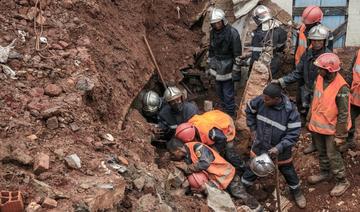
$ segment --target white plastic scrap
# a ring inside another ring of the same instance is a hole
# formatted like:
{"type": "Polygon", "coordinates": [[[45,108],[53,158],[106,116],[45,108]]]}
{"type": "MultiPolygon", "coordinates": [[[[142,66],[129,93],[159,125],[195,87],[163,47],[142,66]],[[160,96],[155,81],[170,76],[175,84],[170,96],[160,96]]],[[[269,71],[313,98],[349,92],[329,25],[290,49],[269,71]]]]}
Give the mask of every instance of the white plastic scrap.
{"type": "Polygon", "coordinates": [[[15,43],[16,39],[14,39],[8,46],[4,47],[0,46],[0,63],[6,63],[7,61],[11,50],[15,47],[15,43]]]}

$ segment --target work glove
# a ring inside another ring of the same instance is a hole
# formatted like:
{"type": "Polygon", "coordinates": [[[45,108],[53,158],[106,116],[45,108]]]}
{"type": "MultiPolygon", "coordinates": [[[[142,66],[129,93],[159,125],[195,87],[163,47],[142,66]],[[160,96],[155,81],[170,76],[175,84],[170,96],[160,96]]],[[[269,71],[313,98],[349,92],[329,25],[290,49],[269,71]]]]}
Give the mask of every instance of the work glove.
{"type": "Polygon", "coordinates": [[[335,137],[334,140],[336,146],[338,147],[344,144],[345,142],[346,141],[342,138],[335,137]]]}
{"type": "Polygon", "coordinates": [[[279,153],[278,149],[276,147],[272,147],[274,148],[271,148],[268,152],[271,158],[276,158],[279,153]]]}

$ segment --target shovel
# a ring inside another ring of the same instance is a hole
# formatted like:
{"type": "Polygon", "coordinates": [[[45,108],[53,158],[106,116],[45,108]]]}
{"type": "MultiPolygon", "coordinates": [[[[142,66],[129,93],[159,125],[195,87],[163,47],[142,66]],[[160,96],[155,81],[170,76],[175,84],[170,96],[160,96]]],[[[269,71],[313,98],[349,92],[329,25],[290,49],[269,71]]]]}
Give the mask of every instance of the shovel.
{"type": "Polygon", "coordinates": [[[282,211],[281,207],[280,196],[279,179],[279,175],[278,164],[278,159],[276,156],[275,163],[275,179],[276,183],[275,181],[276,187],[276,195],[278,210],[276,211],[280,212],[282,211]]]}

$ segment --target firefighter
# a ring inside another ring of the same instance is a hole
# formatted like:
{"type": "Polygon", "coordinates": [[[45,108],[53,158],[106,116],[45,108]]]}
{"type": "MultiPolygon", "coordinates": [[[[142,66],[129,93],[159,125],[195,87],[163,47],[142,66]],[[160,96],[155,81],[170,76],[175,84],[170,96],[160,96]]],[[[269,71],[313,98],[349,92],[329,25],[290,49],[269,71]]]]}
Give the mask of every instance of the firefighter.
{"type": "Polygon", "coordinates": [[[352,125],[348,133],[348,136],[345,144],[341,146],[340,151],[344,152],[348,149],[354,149],[356,148],[355,135],[356,123],[356,119],[360,114],[360,50],[358,50],[357,53],[354,58],[351,66],[352,70],[351,69],[352,74],[348,75],[350,79],[348,79],[349,86],[350,84],[351,86],[351,110],[350,108],[351,113],[351,117],[352,125]]]}
{"type": "Polygon", "coordinates": [[[240,74],[240,66],[235,63],[235,59],[242,54],[242,48],[239,32],[229,24],[225,17],[225,12],[215,7],[210,14],[210,21],[212,28],[210,32],[210,40],[208,65],[209,65],[207,72],[215,78],[216,84],[216,92],[221,101],[221,106],[225,112],[231,116],[235,116],[235,90],[234,81],[240,81],[241,72],[240,74]]]}
{"type": "Polygon", "coordinates": [[[187,122],[190,118],[199,113],[198,107],[193,103],[184,100],[183,95],[179,88],[175,87],[176,86],[171,86],[166,89],[164,93],[164,100],[166,103],[161,109],[159,113],[159,123],[154,130],[155,136],[156,134],[157,139],[166,140],[170,140],[175,133],[177,126],[182,123],[187,122]]]}
{"type": "Polygon", "coordinates": [[[143,95],[142,100],[142,113],[148,122],[157,124],[159,121],[158,115],[163,105],[163,100],[155,91],[149,90],[143,95]]]}
{"type": "Polygon", "coordinates": [[[283,28],[281,22],[277,20],[272,17],[271,12],[269,8],[263,5],[259,5],[254,9],[252,17],[256,24],[257,24],[257,28],[251,33],[252,38],[251,45],[251,51],[252,51],[250,63],[251,68],[254,62],[254,61],[258,60],[262,51],[263,51],[265,46],[272,46],[273,50],[273,57],[270,64],[270,67],[272,75],[275,75],[280,68],[281,64],[282,64],[283,52],[286,47],[287,36],[287,32],[283,28]]]}
{"type": "MultiPolygon", "coordinates": [[[[308,48],[302,56],[300,62],[296,66],[295,70],[287,75],[281,78],[271,81],[274,83],[278,83],[284,88],[289,85],[293,83],[301,81],[302,82],[298,90],[300,90],[301,114],[306,115],[309,109],[312,98],[314,86],[314,82],[318,74],[318,68],[313,64],[317,57],[322,54],[327,52],[331,52],[331,50],[326,48],[328,44],[330,31],[328,28],[320,24],[315,26],[310,30],[308,34],[308,38],[311,44],[311,48],[308,48]]],[[[312,142],[308,147],[304,149],[304,153],[307,154],[316,151],[315,145],[312,142]]]]}
{"type": "Polygon", "coordinates": [[[315,184],[328,179],[333,175],[335,176],[336,185],[331,189],[330,196],[340,196],[349,188],[350,184],[346,177],[345,167],[344,162],[338,147],[344,143],[351,125],[350,110],[350,90],[348,85],[341,75],[338,73],[341,69],[340,64],[341,63],[337,55],[333,53],[324,53],[317,58],[314,63],[319,69],[319,74],[315,83],[314,95],[310,111],[307,118],[308,122],[307,125],[312,134],[315,144],[319,154],[320,169],[320,173],[309,177],[307,181],[311,184],[315,184]]]}
{"type": "MultiPolygon", "coordinates": [[[[267,153],[274,157],[278,158],[279,171],[282,173],[299,208],[306,208],[306,200],[300,188],[300,182],[292,161],[292,148],[298,140],[300,135],[301,127],[300,115],[295,106],[286,95],[282,94],[282,90],[280,86],[276,84],[269,84],[264,90],[262,95],[256,97],[249,102],[245,111],[247,118],[247,126],[250,128],[253,142],[251,150],[251,157],[254,158],[264,153],[267,153]]],[[[244,185],[248,187],[252,186],[257,177],[257,176],[251,169],[247,169],[243,175],[241,180],[244,185]]]]}
{"type": "MultiPolygon", "coordinates": [[[[295,57],[295,65],[296,65],[301,62],[300,61],[302,56],[305,52],[308,47],[309,47],[308,38],[308,34],[310,29],[317,25],[321,24],[321,22],[323,18],[323,13],[319,6],[311,5],[307,7],[303,10],[302,17],[302,22],[303,22],[298,31],[297,40],[296,38],[295,57]]],[[[331,50],[333,49],[333,37],[331,34],[328,39],[327,48],[331,50]]]]}
{"type": "Polygon", "coordinates": [[[235,168],[223,158],[214,150],[208,146],[199,142],[192,142],[184,143],[176,138],[172,138],[167,144],[167,148],[177,162],[175,162],[175,166],[183,171],[187,176],[193,173],[205,171],[207,174],[210,181],[209,185],[222,190],[227,190],[233,197],[241,199],[252,209],[256,211],[261,211],[262,207],[256,199],[247,193],[240,181],[240,177],[236,173],[235,168]]]}
{"type": "Polygon", "coordinates": [[[175,136],[180,140],[186,143],[196,141],[200,142],[209,146],[215,150],[235,167],[239,173],[243,173],[244,164],[239,155],[234,149],[233,141],[234,141],[236,132],[234,122],[230,116],[223,112],[218,110],[213,110],[202,114],[193,116],[189,121],[178,126],[176,130],[175,136]]]}

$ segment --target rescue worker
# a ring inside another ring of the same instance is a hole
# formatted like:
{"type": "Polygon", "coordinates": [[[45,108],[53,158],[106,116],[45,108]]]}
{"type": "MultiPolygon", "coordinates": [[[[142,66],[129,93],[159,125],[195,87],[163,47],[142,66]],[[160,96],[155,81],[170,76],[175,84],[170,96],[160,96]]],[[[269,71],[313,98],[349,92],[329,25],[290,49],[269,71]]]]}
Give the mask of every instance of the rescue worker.
{"type": "MultiPolygon", "coordinates": [[[[271,82],[278,83],[284,88],[289,85],[296,82],[302,82],[299,88],[300,92],[301,104],[301,108],[302,108],[300,112],[306,116],[308,110],[309,110],[312,98],[314,86],[314,82],[318,74],[317,68],[314,64],[314,62],[318,56],[326,52],[330,52],[332,51],[326,48],[329,41],[328,38],[329,38],[330,30],[323,25],[320,24],[315,26],[310,30],[308,34],[308,38],[311,44],[311,48],[308,48],[302,56],[300,62],[296,66],[295,70],[287,75],[271,82]]],[[[308,147],[304,149],[304,153],[307,154],[316,151],[315,145],[312,142],[308,147]]]]}
{"type": "Polygon", "coordinates": [[[159,121],[158,115],[160,110],[163,105],[163,100],[155,91],[149,90],[143,95],[142,100],[142,113],[148,122],[157,124],[159,121]]]}
{"type": "MultiPolygon", "coordinates": [[[[300,61],[302,56],[306,51],[306,50],[309,46],[308,39],[308,34],[310,29],[317,25],[321,24],[321,22],[323,18],[323,13],[319,6],[311,5],[307,7],[303,10],[302,17],[302,24],[299,29],[296,41],[295,54],[295,65],[296,65],[301,62],[300,61]]],[[[326,47],[331,50],[333,49],[333,37],[331,33],[330,35],[326,47]]]]}
{"type": "Polygon", "coordinates": [[[158,126],[154,129],[156,137],[165,140],[169,140],[173,136],[178,125],[182,123],[187,122],[190,118],[199,113],[198,107],[194,103],[188,102],[183,100],[183,95],[179,88],[175,87],[176,86],[171,86],[166,89],[164,93],[164,100],[167,104],[162,107],[159,113],[159,122],[158,126]]]}
{"type": "MultiPolygon", "coordinates": [[[[248,103],[245,111],[247,116],[247,126],[250,128],[253,142],[250,156],[255,157],[265,153],[269,153],[271,157],[278,157],[278,162],[279,170],[284,177],[288,185],[298,207],[302,208],[306,208],[306,200],[300,188],[300,182],[292,161],[292,148],[298,140],[299,138],[301,127],[300,115],[296,106],[292,103],[288,97],[283,94],[280,86],[276,84],[270,84],[263,90],[263,94],[253,99],[248,103]]],[[[247,169],[243,175],[241,181],[245,186],[250,187],[258,177],[251,169],[247,169]]]]}
{"type": "Polygon", "coordinates": [[[272,17],[271,12],[269,8],[263,5],[259,5],[254,9],[252,17],[256,24],[257,24],[257,28],[251,33],[252,38],[251,45],[252,54],[251,55],[250,67],[252,67],[254,61],[258,60],[262,51],[263,51],[265,46],[271,46],[273,49],[273,57],[270,64],[270,67],[272,75],[275,75],[280,68],[281,64],[282,64],[283,52],[286,47],[287,36],[287,32],[282,28],[282,23],[272,17]]]}
{"type": "Polygon", "coordinates": [[[350,184],[346,178],[345,167],[341,154],[337,148],[344,143],[351,125],[349,96],[350,92],[348,85],[341,75],[337,72],[340,70],[340,61],[337,55],[332,53],[324,53],[315,60],[314,64],[319,67],[319,74],[315,83],[314,97],[311,105],[311,109],[308,115],[308,121],[307,125],[313,136],[314,141],[319,154],[320,169],[320,173],[309,177],[307,181],[311,184],[316,184],[325,180],[330,179],[331,175],[335,175],[336,184],[332,189],[330,193],[331,196],[340,196],[349,188],[350,184]]]}
{"type": "Polygon", "coordinates": [[[235,63],[235,59],[242,54],[242,48],[239,32],[229,24],[225,17],[225,12],[215,7],[210,14],[210,21],[212,28],[210,32],[209,58],[208,61],[209,69],[206,71],[211,75],[215,77],[217,94],[221,101],[221,106],[225,112],[231,116],[235,116],[235,94],[234,81],[240,81],[241,72],[240,66],[235,63]]]}
{"type": "Polygon", "coordinates": [[[355,149],[356,147],[355,136],[356,123],[356,119],[360,114],[360,50],[358,50],[352,62],[351,71],[353,73],[348,75],[349,79],[347,80],[349,85],[351,85],[351,96],[350,100],[351,104],[351,117],[352,125],[348,133],[348,136],[346,140],[346,143],[339,148],[340,152],[344,152],[348,149],[355,149]]]}
{"type": "Polygon", "coordinates": [[[241,159],[238,153],[234,150],[234,146],[233,142],[236,134],[234,122],[230,116],[223,112],[218,110],[213,110],[200,115],[194,115],[189,121],[178,126],[176,130],[175,136],[180,140],[186,143],[196,141],[200,142],[209,146],[215,150],[228,161],[242,174],[245,164],[241,159]]]}
{"type": "Polygon", "coordinates": [[[192,142],[184,143],[176,138],[172,138],[167,144],[167,148],[173,156],[173,159],[179,162],[175,162],[175,166],[183,171],[187,175],[197,172],[205,171],[207,174],[210,182],[209,185],[222,190],[227,190],[233,197],[242,199],[247,206],[260,212],[263,209],[257,200],[247,193],[240,181],[240,177],[236,173],[235,168],[223,158],[214,150],[208,146],[199,142],[192,142]]]}

